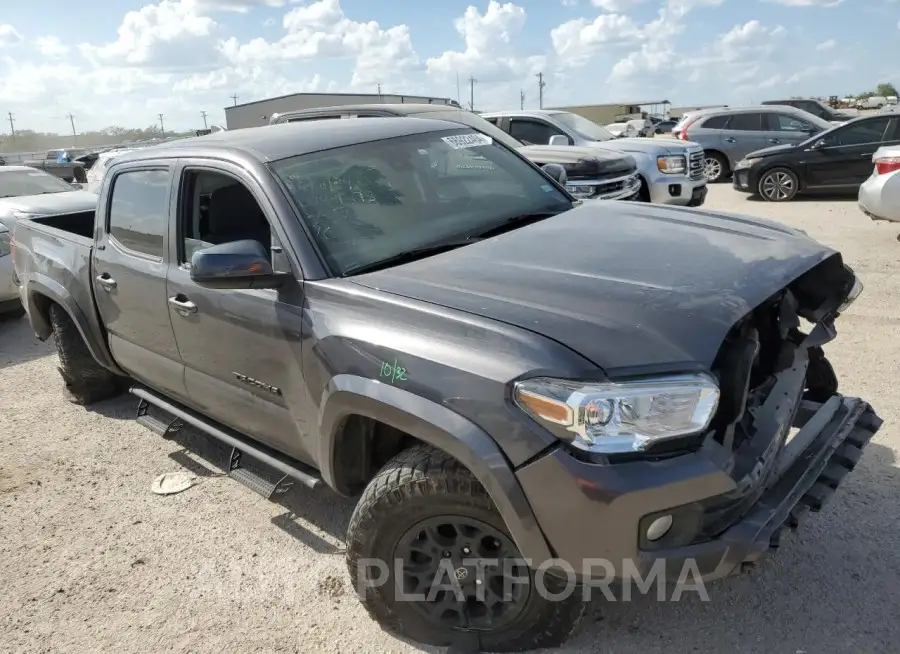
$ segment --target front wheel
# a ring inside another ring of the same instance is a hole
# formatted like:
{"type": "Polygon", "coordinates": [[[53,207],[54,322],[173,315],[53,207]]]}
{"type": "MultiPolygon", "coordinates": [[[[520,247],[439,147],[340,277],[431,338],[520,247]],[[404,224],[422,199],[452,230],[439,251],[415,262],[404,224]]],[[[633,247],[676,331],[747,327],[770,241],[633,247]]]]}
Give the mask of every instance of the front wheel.
{"type": "Polygon", "coordinates": [[[758,192],[761,197],[767,201],[772,202],[786,202],[792,200],[796,195],[799,189],[799,180],[794,172],[786,168],[774,168],[764,173],[760,178],[758,185],[758,192]]]}
{"type": "Polygon", "coordinates": [[[475,651],[516,652],[559,646],[568,639],[584,614],[586,605],[575,588],[565,595],[565,584],[545,574],[539,589],[533,571],[525,564],[487,492],[463,466],[441,451],[420,444],[399,454],[370,482],[352,516],[348,530],[347,566],[366,611],[386,630],[424,645],[469,647],[475,651]]]}
{"type": "Polygon", "coordinates": [[[711,184],[721,182],[727,176],[729,169],[729,165],[727,159],[722,155],[716,152],[710,152],[705,155],[704,168],[705,175],[707,182],[711,184]]]}

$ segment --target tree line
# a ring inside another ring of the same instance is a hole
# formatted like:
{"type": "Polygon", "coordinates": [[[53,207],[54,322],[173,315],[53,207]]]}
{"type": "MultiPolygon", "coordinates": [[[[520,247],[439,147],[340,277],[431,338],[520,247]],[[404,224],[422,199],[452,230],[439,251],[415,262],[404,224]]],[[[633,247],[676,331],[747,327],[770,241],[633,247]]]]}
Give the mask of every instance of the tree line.
{"type": "Polygon", "coordinates": [[[181,136],[193,136],[194,132],[176,132],[167,130],[164,135],[158,125],[152,125],[145,128],[128,128],[113,126],[94,131],[80,132],[77,136],[37,131],[26,129],[16,130],[14,138],[10,132],[0,133],[0,153],[29,152],[69,147],[90,148],[122,144],[127,141],[142,141],[154,138],[181,136]]]}

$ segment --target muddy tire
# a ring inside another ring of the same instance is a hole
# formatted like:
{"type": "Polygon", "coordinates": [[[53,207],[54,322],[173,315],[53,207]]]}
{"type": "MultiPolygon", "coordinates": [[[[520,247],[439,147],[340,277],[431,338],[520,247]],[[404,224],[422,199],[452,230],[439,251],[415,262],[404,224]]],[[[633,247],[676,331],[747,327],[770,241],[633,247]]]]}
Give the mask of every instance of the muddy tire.
{"type": "MultiPolygon", "coordinates": [[[[564,598],[553,601],[539,594],[533,571],[525,567],[502,519],[484,488],[462,465],[444,453],[429,446],[417,445],[396,455],[368,485],[354,511],[348,529],[346,562],[353,585],[369,615],[391,634],[423,644],[440,647],[456,646],[469,651],[516,652],[559,646],[570,637],[587,608],[577,587],[564,598]]],[[[541,582],[548,592],[559,593],[567,587],[546,574],[541,582]]]]}
{"type": "Polygon", "coordinates": [[[86,405],[116,396],[124,391],[124,380],[101,366],[95,361],[83,340],[75,324],[67,312],[58,305],[53,303],[49,310],[49,317],[59,358],[58,369],[64,381],[66,398],[75,404],[86,405]]]}

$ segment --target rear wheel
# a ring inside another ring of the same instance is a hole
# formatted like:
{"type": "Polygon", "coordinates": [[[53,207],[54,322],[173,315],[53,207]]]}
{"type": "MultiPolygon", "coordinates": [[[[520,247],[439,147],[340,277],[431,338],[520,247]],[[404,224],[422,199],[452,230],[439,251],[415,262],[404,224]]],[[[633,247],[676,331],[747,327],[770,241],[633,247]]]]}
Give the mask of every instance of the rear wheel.
{"type": "Polygon", "coordinates": [[[456,646],[475,651],[516,652],[559,646],[568,639],[582,617],[586,606],[575,588],[563,599],[551,600],[543,590],[560,594],[567,586],[545,574],[542,588],[537,587],[534,573],[525,564],[487,492],[467,470],[447,454],[421,444],[399,454],[370,482],[353,514],[348,531],[347,566],[366,611],[386,630],[426,645],[441,647],[456,646]]]}
{"type": "Polygon", "coordinates": [[[715,152],[710,152],[705,154],[705,167],[704,171],[708,183],[717,183],[723,181],[728,174],[729,170],[729,165],[727,159],[719,153],[715,152]]]}
{"type": "Polygon", "coordinates": [[[799,180],[794,172],[786,168],[774,168],[764,173],[760,178],[758,185],[758,192],[761,197],[767,201],[774,202],[784,202],[792,200],[796,195],[799,189],[799,180]]]}
{"type": "Polygon", "coordinates": [[[83,340],[74,322],[67,312],[57,304],[52,304],[49,310],[49,317],[52,327],[60,364],[58,369],[65,383],[67,399],[75,404],[86,405],[119,395],[124,389],[124,380],[101,366],[95,361],[83,340]]]}

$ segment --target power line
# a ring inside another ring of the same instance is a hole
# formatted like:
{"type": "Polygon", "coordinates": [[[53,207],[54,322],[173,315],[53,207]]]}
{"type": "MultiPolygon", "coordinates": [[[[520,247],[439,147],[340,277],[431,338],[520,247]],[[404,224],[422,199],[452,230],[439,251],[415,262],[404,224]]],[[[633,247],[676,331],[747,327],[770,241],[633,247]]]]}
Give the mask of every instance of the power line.
{"type": "Polygon", "coordinates": [[[74,123],[74,116],[70,113],[66,115],[69,118],[72,129],[73,137],[73,145],[77,144],[77,134],[76,129],[74,123]]]}
{"type": "Polygon", "coordinates": [[[205,111],[200,111],[204,124],[204,129],[208,129],[207,118],[207,112],[205,111]]]}
{"type": "Polygon", "coordinates": [[[165,131],[163,119],[164,115],[163,113],[159,113],[158,115],[161,127],[162,136],[165,136],[165,131]]]}
{"type": "Polygon", "coordinates": [[[16,134],[14,125],[15,121],[14,115],[10,112],[8,112],[8,118],[10,126],[12,139],[15,145],[16,139],[16,134]]]}
{"type": "Polygon", "coordinates": [[[230,96],[233,101],[233,105],[236,106],[237,106],[237,101],[239,97],[238,95],[234,94],[230,96]]]}
{"type": "Polygon", "coordinates": [[[474,111],[474,92],[475,84],[477,83],[477,79],[470,75],[469,81],[470,85],[470,98],[469,107],[470,111],[474,111]]]}
{"type": "Polygon", "coordinates": [[[539,72],[536,76],[538,78],[539,100],[539,109],[543,109],[543,92],[546,85],[543,79],[543,73],[539,72]]]}

